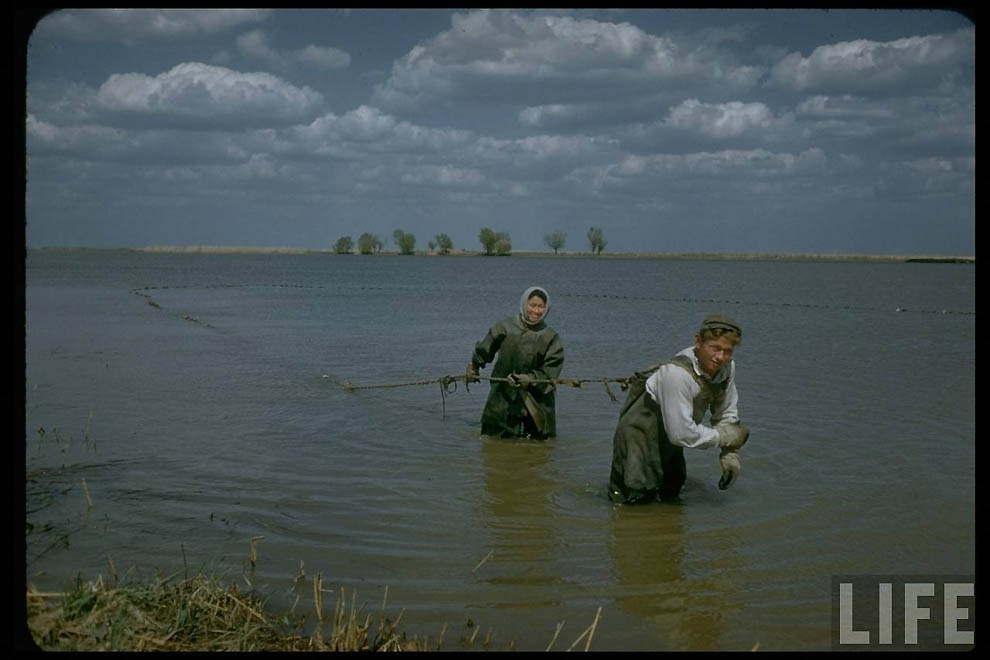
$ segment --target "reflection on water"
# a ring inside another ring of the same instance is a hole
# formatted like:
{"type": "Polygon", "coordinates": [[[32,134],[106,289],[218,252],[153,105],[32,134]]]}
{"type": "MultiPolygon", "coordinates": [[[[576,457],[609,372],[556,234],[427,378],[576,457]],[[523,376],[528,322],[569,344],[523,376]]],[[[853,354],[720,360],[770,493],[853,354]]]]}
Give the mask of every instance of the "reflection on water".
{"type": "MultiPolygon", "coordinates": [[[[491,556],[479,573],[485,580],[494,584],[551,587],[562,582],[553,558],[559,544],[554,526],[547,524],[555,481],[548,472],[553,448],[551,442],[494,438],[482,436],[480,440],[483,463],[485,489],[483,527],[490,532],[492,543],[491,556]]],[[[546,589],[547,600],[532,605],[554,604],[553,589],[546,589]]]]}
{"type": "Polygon", "coordinates": [[[41,591],[59,591],[68,580],[106,575],[112,562],[119,574],[168,574],[217,565],[230,567],[232,579],[292,603],[300,569],[374,602],[388,589],[388,611],[402,611],[410,632],[430,635],[470,619],[516,640],[520,649],[543,650],[561,622],[564,648],[602,611],[592,649],[601,650],[825,650],[830,648],[830,575],[858,573],[975,573],[975,266],[969,265],[594,259],[340,258],[324,255],[200,255],[45,251],[29,255],[26,288],[25,460],[27,521],[25,577],[41,591]],[[752,431],[739,481],[723,493],[715,454],[690,451],[683,505],[614,506],[605,496],[618,405],[596,384],[558,392],[558,438],[540,443],[478,437],[485,388],[441,394],[436,386],[344,391],[339,382],[394,384],[462,373],[479,331],[518,306],[518,292],[536,281],[550,291],[567,358],[563,378],[623,377],[668,357],[689,343],[701,316],[715,310],[730,311],[744,326],[745,340],[737,355],[741,415],[752,431]],[[259,565],[244,567],[256,536],[259,565]]]}
{"type": "Polygon", "coordinates": [[[618,587],[615,602],[624,611],[634,616],[648,619],[663,650],[716,650],[722,648],[720,638],[729,614],[740,607],[732,595],[731,575],[737,564],[730,541],[716,563],[700,574],[692,570],[686,542],[685,505],[656,503],[642,506],[616,506],[613,511],[611,549],[617,572],[618,587]]]}

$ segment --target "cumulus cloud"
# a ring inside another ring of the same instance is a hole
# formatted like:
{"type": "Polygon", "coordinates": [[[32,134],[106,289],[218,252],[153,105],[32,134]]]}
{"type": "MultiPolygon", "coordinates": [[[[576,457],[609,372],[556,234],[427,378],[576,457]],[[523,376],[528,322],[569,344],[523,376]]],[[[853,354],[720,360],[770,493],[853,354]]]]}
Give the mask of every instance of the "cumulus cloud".
{"type": "Polygon", "coordinates": [[[521,118],[528,123],[538,122],[562,102],[578,102],[600,96],[605,88],[632,95],[655,94],[657,85],[677,81],[696,85],[714,83],[735,88],[752,87],[763,73],[758,67],[736,65],[717,50],[696,47],[688,40],[676,42],[670,38],[652,35],[631,24],[584,20],[548,13],[486,10],[453,15],[451,28],[418,45],[394,64],[389,80],[376,89],[375,101],[387,108],[413,108],[436,101],[478,99],[500,102],[510,99],[535,107],[521,118]]]}
{"type": "Polygon", "coordinates": [[[243,73],[222,67],[192,62],[177,65],[167,72],[154,77],[136,73],[114,74],[101,85],[96,97],[105,110],[115,115],[166,125],[221,126],[237,130],[247,127],[286,125],[310,119],[323,108],[323,96],[307,87],[299,88],[267,73],[243,73]]]}
{"type": "Polygon", "coordinates": [[[61,153],[84,152],[95,149],[102,149],[109,145],[119,144],[127,138],[122,131],[98,125],[79,125],[63,127],[39,119],[29,113],[25,122],[26,137],[32,153],[43,153],[48,154],[61,153]]]}
{"type": "Polygon", "coordinates": [[[345,51],[336,48],[323,46],[307,45],[300,49],[281,51],[277,50],[269,45],[268,38],[264,31],[257,29],[241,35],[237,38],[237,44],[238,50],[243,56],[261,61],[271,66],[284,70],[296,63],[300,63],[327,69],[339,69],[349,67],[351,60],[350,55],[345,51]]]}
{"type": "Polygon", "coordinates": [[[713,177],[729,176],[741,180],[757,180],[768,176],[805,175],[823,170],[829,161],[822,149],[812,148],[799,153],[775,152],[763,149],[698,152],[687,154],[657,154],[649,156],[628,155],[615,162],[575,170],[569,178],[582,188],[586,188],[600,195],[611,189],[642,186],[644,190],[657,186],[657,181],[663,181],[665,187],[682,185],[692,179],[709,180],[713,177]]]}
{"type": "Polygon", "coordinates": [[[351,60],[350,55],[346,52],[336,48],[311,45],[307,45],[296,53],[296,58],[301,62],[311,64],[328,69],[337,69],[349,67],[351,60]]]}
{"type": "Polygon", "coordinates": [[[796,111],[798,115],[813,118],[843,118],[860,117],[889,118],[894,114],[894,110],[889,104],[874,101],[850,95],[829,96],[817,95],[804,100],[797,105],[796,111]]]}
{"type": "Polygon", "coordinates": [[[879,42],[863,39],[819,46],[807,58],[796,52],[788,55],[771,68],[771,84],[803,91],[838,89],[866,92],[886,90],[910,81],[915,87],[926,80],[932,87],[941,83],[947,65],[965,65],[975,60],[975,29],[963,29],[950,34],[937,34],[904,38],[886,42],[879,42]]]}
{"type": "Polygon", "coordinates": [[[237,37],[236,41],[238,50],[242,55],[266,61],[270,63],[279,63],[281,60],[281,56],[268,46],[267,39],[262,30],[253,30],[237,37]]]}
{"type": "Polygon", "coordinates": [[[732,102],[720,104],[707,104],[694,99],[688,99],[672,109],[667,121],[673,127],[692,130],[706,136],[718,138],[735,137],[754,129],[765,129],[771,126],[774,119],[770,109],[763,103],[750,103],[732,102]]]}
{"type": "Polygon", "coordinates": [[[462,129],[425,127],[397,118],[371,106],[361,106],[340,116],[329,113],[316,119],[309,124],[291,129],[292,141],[315,153],[355,154],[359,153],[405,152],[436,153],[445,158],[448,150],[461,148],[473,139],[473,133],[462,129]]]}
{"type": "Polygon", "coordinates": [[[159,40],[170,40],[196,37],[204,34],[215,33],[263,22],[270,16],[272,10],[264,9],[63,9],[44,17],[37,25],[35,36],[68,38],[80,41],[116,41],[130,45],[159,40]]]}

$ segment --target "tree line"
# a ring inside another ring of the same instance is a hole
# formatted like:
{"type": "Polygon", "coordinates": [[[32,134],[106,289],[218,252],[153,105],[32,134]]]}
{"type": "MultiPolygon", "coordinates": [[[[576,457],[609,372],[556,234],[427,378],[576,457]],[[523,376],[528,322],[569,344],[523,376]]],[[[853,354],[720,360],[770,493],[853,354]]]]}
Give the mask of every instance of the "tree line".
{"type": "MultiPolygon", "coordinates": [[[[478,239],[486,256],[506,256],[511,254],[512,250],[511,238],[508,232],[501,232],[485,227],[480,230],[478,239]]],[[[358,253],[367,255],[381,253],[385,246],[385,241],[377,235],[365,232],[358,237],[356,247],[358,253]]],[[[416,236],[401,229],[395,229],[391,238],[400,254],[411,255],[415,253],[416,236]]],[[[591,253],[600,255],[607,244],[602,227],[590,227],[586,235],[591,253]]],[[[452,239],[445,233],[438,233],[427,244],[429,251],[444,255],[449,254],[454,248],[452,239]]],[[[567,234],[562,231],[556,230],[543,236],[543,241],[556,255],[566,244],[567,234]]],[[[355,242],[349,234],[339,238],[333,245],[333,251],[338,254],[352,254],[355,249],[355,242]]]]}

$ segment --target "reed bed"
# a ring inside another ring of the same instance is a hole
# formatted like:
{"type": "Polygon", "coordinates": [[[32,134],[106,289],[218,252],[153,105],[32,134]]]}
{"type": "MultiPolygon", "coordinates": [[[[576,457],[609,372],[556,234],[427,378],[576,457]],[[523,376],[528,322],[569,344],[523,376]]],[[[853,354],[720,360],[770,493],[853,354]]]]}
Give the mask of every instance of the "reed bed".
{"type": "MultiPolygon", "coordinates": [[[[34,643],[43,651],[392,651],[493,650],[493,632],[479,637],[480,630],[471,622],[452,648],[443,648],[445,625],[438,638],[408,636],[397,629],[402,613],[393,621],[386,612],[387,588],[377,619],[358,603],[356,591],[352,591],[349,599],[343,587],[336,594],[336,603],[332,615],[324,610],[324,590],[321,575],[312,580],[317,621],[308,624],[303,615],[268,613],[264,599],[254,593],[242,593],[235,584],[226,584],[218,577],[202,574],[186,579],[159,578],[151,582],[126,582],[113,587],[100,578],[90,582],[79,580],[63,593],[45,593],[27,589],[27,625],[34,643]]],[[[567,649],[589,650],[601,612],[600,608],[593,622],[567,649]]],[[[546,650],[551,651],[560,631],[561,623],[546,650]]],[[[513,641],[508,650],[515,650],[513,641]]]]}

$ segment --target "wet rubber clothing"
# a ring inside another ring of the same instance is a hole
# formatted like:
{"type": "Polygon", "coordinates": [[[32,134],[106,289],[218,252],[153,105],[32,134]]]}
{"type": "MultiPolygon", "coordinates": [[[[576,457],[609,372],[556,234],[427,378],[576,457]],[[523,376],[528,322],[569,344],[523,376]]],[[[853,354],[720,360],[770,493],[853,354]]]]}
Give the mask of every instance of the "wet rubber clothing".
{"type": "Polygon", "coordinates": [[[556,433],[555,400],[555,381],[559,378],[564,361],[563,345],[558,333],[545,322],[550,307],[549,296],[540,287],[530,287],[524,292],[518,315],[508,317],[494,324],[475,346],[470,360],[476,372],[494,360],[491,374],[492,378],[506,378],[511,374],[526,374],[536,381],[525,387],[512,387],[506,382],[492,381],[481,419],[483,435],[543,438],[554,437],[556,433]],[[537,323],[528,323],[525,319],[526,302],[535,290],[543,291],[546,302],[546,311],[537,323]],[[526,397],[530,397],[528,403],[535,414],[528,413],[526,397]]]}
{"type": "MultiPolygon", "coordinates": [[[[661,407],[646,389],[647,373],[637,375],[630,385],[629,392],[621,410],[619,420],[613,438],[613,457],[610,473],[609,496],[614,502],[633,503],[677,499],[686,478],[686,464],[684,456],[684,447],[671,443],[665,428],[661,407]]],[[[706,410],[716,408],[725,394],[729,380],[716,383],[696,372],[691,357],[682,352],[667,363],[681,367],[691,375],[699,389],[690,403],[695,424],[699,424],[706,410]]]]}

